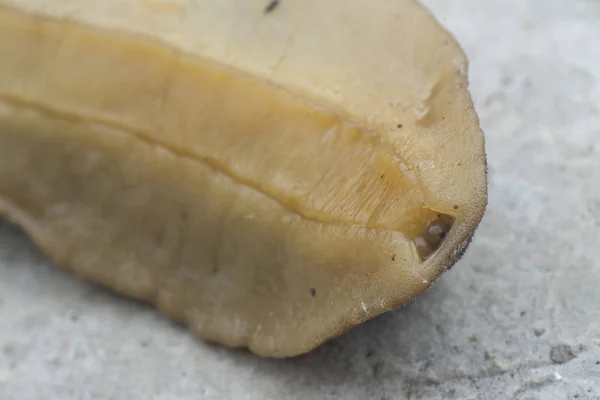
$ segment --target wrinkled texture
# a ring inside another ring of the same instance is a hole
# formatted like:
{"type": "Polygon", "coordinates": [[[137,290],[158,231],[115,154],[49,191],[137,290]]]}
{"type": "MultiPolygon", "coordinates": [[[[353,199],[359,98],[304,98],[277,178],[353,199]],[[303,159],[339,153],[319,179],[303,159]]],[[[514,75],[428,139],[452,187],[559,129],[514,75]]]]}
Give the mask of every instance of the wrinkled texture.
{"type": "Polygon", "coordinates": [[[163,319],[151,309],[110,294],[60,271],[38,252],[21,233],[4,225],[0,232],[0,397],[15,400],[69,400],[119,398],[153,400],[180,398],[260,400],[298,399],[523,400],[598,400],[600,384],[600,236],[596,234],[600,223],[600,69],[600,49],[591,38],[600,38],[600,5],[597,1],[549,0],[426,0],[438,19],[458,37],[471,61],[470,86],[486,134],[490,172],[490,205],[470,248],[459,265],[408,306],[363,325],[306,356],[286,361],[262,360],[244,352],[235,352],[198,342],[188,331],[163,319]],[[568,344],[576,357],[560,366],[550,360],[551,349],[568,344]]]}

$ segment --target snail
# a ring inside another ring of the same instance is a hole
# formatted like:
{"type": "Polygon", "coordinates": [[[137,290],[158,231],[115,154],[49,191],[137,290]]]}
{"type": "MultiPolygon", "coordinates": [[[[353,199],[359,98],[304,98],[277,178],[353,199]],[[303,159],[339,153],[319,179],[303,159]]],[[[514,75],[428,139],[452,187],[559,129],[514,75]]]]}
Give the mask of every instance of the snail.
{"type": "Polygon", "coordinates": [[[415,0],[288,1],[86,0],[0,0],[0,215],[20,226],[53,262],[79,276],[130,297],[153,304],[163,314],[188,326],[201,339],[234,348],[243,347],[262,357],[291,357],[308,352],[366,320],[401,306],[427,289],[461,257],[484,215],[487,203],[487,177],[484,138],[467,86],[467,60],[456,40],[415,0]]]}

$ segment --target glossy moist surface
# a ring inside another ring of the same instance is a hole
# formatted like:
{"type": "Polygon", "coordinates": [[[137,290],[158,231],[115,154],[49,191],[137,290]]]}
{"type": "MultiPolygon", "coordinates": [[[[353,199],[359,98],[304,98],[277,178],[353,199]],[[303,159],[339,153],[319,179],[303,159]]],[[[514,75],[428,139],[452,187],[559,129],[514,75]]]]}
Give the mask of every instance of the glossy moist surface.
{"type": "Polygon", "coordinates": [[[350,6],[290,1],[265,15],[263,1],[217,2],[155,1],[107,2],[0,1],[0,212],[23,227],[57,264],[130,296],[152,302],[169,316],[185,322],[203,338],[232,346],[246,346],[262,356],[286,356],[300,354],[360,322],[398,306],[427,288],[463,249],[482,216],[486,201],[485,158],[482,135],[466,87],[466,62],[458,47],[424,10],[412,1],[355,2],[350,6]],[[339,46],[350,40],[355,46],[339,46]]]}

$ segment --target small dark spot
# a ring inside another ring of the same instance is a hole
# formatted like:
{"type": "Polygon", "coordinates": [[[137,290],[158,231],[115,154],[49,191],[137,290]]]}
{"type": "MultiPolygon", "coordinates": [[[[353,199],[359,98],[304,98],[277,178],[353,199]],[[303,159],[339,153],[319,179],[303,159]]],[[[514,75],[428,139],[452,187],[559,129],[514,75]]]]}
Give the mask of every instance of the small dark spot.
{"type": "Polygon", "coordinates": [[[579,396],[580,395],[576,394],[575,393],[574,398],[579,398],[579,396]]]}
{"type": "Polygon", "coordinates": [[[314,288],[310,288],[309,290],[312,297],[315,297],[316,293],[316,289],[314,288]]]}
{"type": "Polygon", "coordinates": [[[391,258],[393,262],[394,261],[395,261],[396,254],[393,254],[391,258]]]}
{"type": "Polygon", "coordinates": [[[383,364],[382,362],[376,362],[376,363],[372,365],[372,369],[373,375],[374,377],[378,377],[380,375],[383,364]]]}
{"type": "Polygon", "coordinates": [[[526,311],[521,311],[520,314],[521,318],[522,317],[526,315],[526,311]]]}
{"type": "Polygon", "coordinates": [[[441,119],[444,120],[445,120],[445,117],[443,115],[441,119]]]}
{"type": "Polygon", "coordinates": [[[596,361],[595,365],[596,363],[596,365],[600,365],[600,361],[596,361]]]}
{"type": "Polygon", "coordinates": [[[441,214],[437,214],[437,217],[440,218],[441,218],[441,214]]]}
{"type": "Polygon", "coordinates": [[[187,219],[188,215],[188,213],[186,212],[182,212],[181,214],[181,218],[183,219],[187,219]]]}
{"type": "Polygon", "coordinates": [[[484,354],[484,359],[489,361],[493,359],[493,356],[487,351],[485,351],[484,354]]]}
{"type": "Polygon", "coordinates": [[[551,348],[549,355],[550,360],[557,364],[563,364],[575,358],[575,356],[572,351],[571,347],[565,344],[561,344],[551,348]]]}
{"type": "Polygon", "coordinates": [[[546,331],[544,328],[538,328],[534,329],[534,335],[537,337],[539,337],[543,335],[546,331]]]}
{"type": "Polygon", "coordinates": [[[398,124],[397,127],[397,128],[401,128],[404,126],[402,124],[398,124]]]}
{"type": "Polygon", "coordinates": [[[71,316],[71,321],[76,322],[79,320],[79,315],[75,314],[74,314],[72,315],[71,316]]]}
{"type": "Polygon", "coordinates": [[[266,7],[264,11],[265,13],[269,13],[273,11],[274,11],[279,4],[279,0],[270,0],[266,7]]]}
{"type": "Polygon", "coordinates": [[[458,205],[454,205],[453,207],[456,211],[459,207],[458,205]]]}
{"type": "Polygon", "coordinates": [[[508,86],[512,84],[513,80],[512,76],[508,75],[506,75],[502,77],[501,82],[502,86],[508,86]]]}
{"type": "Polygon", "coordinates": [[[380,178],[383,179],[385,176],[385,174],[381,174],[380,178]]]}
{"type": "Polygon", "coordinates": [[[447,233],[445,232],[441,232],[440,234],[440,238],[443,239],[446,237],[447,233]]]}
{"type": "Polygon", "coordinates": [[[459,163],[458,162],[458,166],[461,166],[463,164],[459,163]]]}
{"type": "Polygon", "coordinates": [[[2,347],[2,354],[8,357],[16,353],[17,350],[14,345],[10,344],[7,344],[2,347]]]}
{"type": "Polygon", "coordinates": [[[478,341],[478,338],[474,335],[468,338],[469,342],[474,343],[478,341]]]}
{"type": "Polygon", "coordinates": [[[366,358],[369,358],[373,356],[374,354],[375,353],[371,350],[369,350],[365,355],[366,358]]]}

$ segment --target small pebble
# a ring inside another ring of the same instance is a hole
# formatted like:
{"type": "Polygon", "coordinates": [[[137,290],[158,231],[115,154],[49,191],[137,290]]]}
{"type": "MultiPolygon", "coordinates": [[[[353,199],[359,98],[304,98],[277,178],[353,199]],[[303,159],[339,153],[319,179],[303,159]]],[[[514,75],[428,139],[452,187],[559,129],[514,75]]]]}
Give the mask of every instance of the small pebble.
{"type": "Polygon", "coordinates": [[[552,361],[557,364],[563,364],[573,359],[575,356],[572,351],[571,347],[565,344],[561,344],[556,346],[552,347],[549,356],[552,361]]]}

